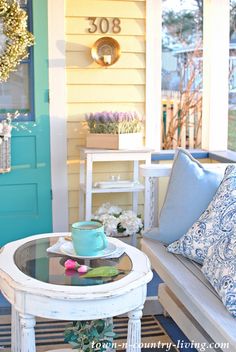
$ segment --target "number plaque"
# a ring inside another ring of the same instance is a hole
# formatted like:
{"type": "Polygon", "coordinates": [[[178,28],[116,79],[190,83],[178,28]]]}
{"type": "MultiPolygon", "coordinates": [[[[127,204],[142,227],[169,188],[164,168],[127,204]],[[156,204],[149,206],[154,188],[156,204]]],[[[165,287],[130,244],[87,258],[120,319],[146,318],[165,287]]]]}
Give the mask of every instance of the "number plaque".
{"type": "Polygon", "coordinates": [[[116,17],[111,19],[109,19],[105,17],[97,18],[99,17],[88,17],[88,19],[90,22],[90,27],[88,28],[88,32],[91,33],[95,33],[99,32],[104,34],[110,32],[117,34],[121,32],[121,21],[120,19],[116,17]]]}

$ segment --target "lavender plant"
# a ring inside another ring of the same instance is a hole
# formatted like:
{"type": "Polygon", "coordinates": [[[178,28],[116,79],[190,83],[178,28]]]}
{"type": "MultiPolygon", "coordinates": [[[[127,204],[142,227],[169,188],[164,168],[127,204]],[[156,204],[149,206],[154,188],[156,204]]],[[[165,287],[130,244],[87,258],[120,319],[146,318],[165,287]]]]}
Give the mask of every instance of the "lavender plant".
{"type": "Polygon", "coordinates": [[[143,119],[135,112],[110,112],[105,111],[101,112],[91,113],[86,116],[86,122],[90,133],[107,134],[132,133],[135,133],[143,131],[143,119]]]}

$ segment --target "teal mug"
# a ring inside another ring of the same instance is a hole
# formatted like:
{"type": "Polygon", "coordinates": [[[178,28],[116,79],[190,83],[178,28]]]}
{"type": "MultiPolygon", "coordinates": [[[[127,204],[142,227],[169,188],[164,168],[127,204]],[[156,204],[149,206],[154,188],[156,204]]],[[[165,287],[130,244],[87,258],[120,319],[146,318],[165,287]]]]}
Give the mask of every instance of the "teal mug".
{"type": "Polygon", "coordinates": [[[106,236],[104,232],[104,227],[100,222],[92,221],[82,221],[84,222],[79,222],[72,224],[72,240],[75,251],[77,255],[82,256],[95,256],[99,254],[103,250],[107,247],[108,243],[106,236]]]}

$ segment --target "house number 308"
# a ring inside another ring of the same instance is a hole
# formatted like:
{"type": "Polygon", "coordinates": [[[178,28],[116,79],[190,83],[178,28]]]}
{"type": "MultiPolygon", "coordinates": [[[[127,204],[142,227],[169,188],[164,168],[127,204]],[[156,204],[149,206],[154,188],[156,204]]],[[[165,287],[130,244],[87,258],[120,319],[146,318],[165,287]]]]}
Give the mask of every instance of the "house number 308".
{"type": "Polygon", "coordinates": [[[102,33],[106,33],[110,31],[111,31],[116,34],[117,32],[118,34],[121,30],[121,21],[119,18],[115,18],[108,20],[108,18],[104,17],[100,18],[94,17],[89,17],[88,19],[90,22],[90,28],[88,28],[88,32],[91,33],[95,33],[98,31],[100,31],[102,33]]]}

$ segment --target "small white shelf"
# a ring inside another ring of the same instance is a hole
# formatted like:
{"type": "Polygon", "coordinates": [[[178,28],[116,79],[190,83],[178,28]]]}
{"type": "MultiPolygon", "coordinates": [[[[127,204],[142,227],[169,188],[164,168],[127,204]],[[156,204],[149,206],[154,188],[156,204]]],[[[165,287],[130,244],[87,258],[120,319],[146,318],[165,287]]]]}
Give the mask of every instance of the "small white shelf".
{"type": "Polygon", "coordinates": [[[114,181],[113,180],[109,181],[105,181],[95,182],[93,185],[94,188],[104,188],[102,189],[110,188],[108,189],[115,188],[129,188],[140,185],[139,184],[139,182],[135,182],[128,180],[118,180],[114,181]]]}
{"type": "MultiPolygon", "coordinates": [[[[91,191],[93,194],[98,193],[102,194],[103,193],[119,193],[136,192],[140,192],[144,190],[144,185],[140,184],[132,187],[110,188],[99,188],[93,187],[91,191]]],[[[86,190],[86,186],[84,185],[80,185],[80,188],[85,194],[86,190]]]]}
{"type": "Polygon", "coordinates": [[[139,177],[139,162],[143,160],[146,165],[151,165],[151,149],[127,150],[104,150],[100,149],[80,148],[80,170],[79,215],[79,220],[90,220],[92,215],[92,194],[132,193],[132,209],[136,214],[138,210],[138,192],[145,191],[145,186],[141,183],[139,177]],[[114,181],[110,182],[106,181],[100,181],[99,187],[94,187],[93,178],[93,166],[94,162],[114,162],[118,161],[131,162],[133,163],[133,174],[130,180],[117,181],[117,187],[114,187],[114,181]],[[123,184],[127,183],[127,185],[123,184]]]}

